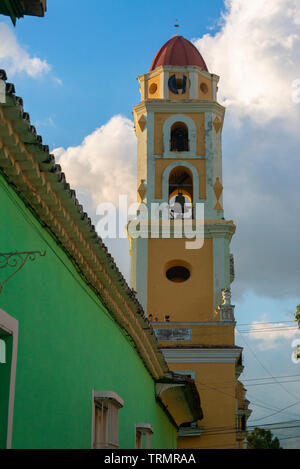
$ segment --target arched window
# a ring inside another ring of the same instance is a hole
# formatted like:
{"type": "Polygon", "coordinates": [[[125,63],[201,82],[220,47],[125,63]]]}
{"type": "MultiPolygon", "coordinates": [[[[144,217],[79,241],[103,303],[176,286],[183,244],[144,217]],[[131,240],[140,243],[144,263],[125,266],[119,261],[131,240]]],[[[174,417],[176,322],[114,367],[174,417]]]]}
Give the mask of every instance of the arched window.
{"type": "Polygon", "coordinates": [[[191,172],[188,168],[181,166],[175,168],[170,172],[169,179],[169,198],[170,214],[171,218],[192,218],[193,190],[193,177],[191,172]]]}
{"type": "Polygon", "coordinates": [[[182,122],[177,122],[172,125],[171,129],[171,133],[170,150],[173,151],[181,152],[185,151],[189,151],[189,147],[188,128],[186,124],[182,122]]]}

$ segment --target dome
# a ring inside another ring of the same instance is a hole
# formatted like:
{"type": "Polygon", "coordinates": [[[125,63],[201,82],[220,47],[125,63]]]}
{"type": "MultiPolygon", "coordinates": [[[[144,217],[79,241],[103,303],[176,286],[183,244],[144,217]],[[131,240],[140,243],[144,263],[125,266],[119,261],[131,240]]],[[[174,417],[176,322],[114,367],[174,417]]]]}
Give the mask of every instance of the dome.
{"type": "Polygon", "coordinates": [[[151,72],[160,66],[166,65],[177,66],[197,66],[206,71],[208,71],[207,67],[204,60],[196,47],[189,41],[182,36],[174,36],[168,41],[163,45],[157,53],[153,61],[150,70],[151,72]]]}

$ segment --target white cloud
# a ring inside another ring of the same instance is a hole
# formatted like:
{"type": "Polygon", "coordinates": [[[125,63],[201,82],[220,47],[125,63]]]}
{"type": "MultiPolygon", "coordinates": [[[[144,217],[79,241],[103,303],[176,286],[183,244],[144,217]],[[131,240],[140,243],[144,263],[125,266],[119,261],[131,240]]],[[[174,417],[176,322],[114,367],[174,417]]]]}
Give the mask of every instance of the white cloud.
{"type": "Polygon", "coordinates": [[[258,321],[253,321],[251,325],[250,332],[251,338],[256,340],[259,342],[258,347],[261,350],[266,350],[276,348],[278,344],[282,344],[281,340],[287,340],[291,342],[295,338],[300,338],[300,332],[295,324],[288,323],[266,324],[269,320],[267,315],[265,315],[258,321]]]}
{"type": "Polygon", "coordinates": [[[223,138],[223,175],[225,215],[234,219],[237,224],[237,232],[233,239],[232,246],[236,262],[236,280],[233,285],[235,294],[239,294],[250,288],[259,294],[274,296],[295,295],[299,292],[300,277],[299,273],[300,253],[298,246],[298,234],[300,230],[300,220],[298,214],[299,193],[297,179],[300,171],[299,140],[300,105],[292,100],[292,94],[298,93],[292,85],[300,76],[300,33],[299,28],[300,0],[254,0],[247,2],[240,0],[225,0],[226,9],[221,20],[221,29],[215,35],[209,34],[195,41],[211,72],[220,75],[219,99],[227,108],[223,138]],[[238,133],[235,127],[238,123],[238,133]]]}
{"type": "Polygon", "coordinates": [[[136,196],[136,168],[137,164],[136,155],[136,138],[134,132],[132,121],[118,114],[112,118],[106,123],[85,138],[81,144],[75,147],[62,148],[58,148],[53,151],[66,174],[69,184],[91,199],[95,209],[99,203],[108,202],[113,202],[117,207],[118,203],[119,194],[127,194],[129,199],[129,203],[135,202],[136,196]]]}
{"type": "Polygon", "coordinates": [[[1,68],[5,69],[9,76],[13,75],[20,72],[25,72],[31,77],[35,78],[49,72],[51,68],[47,61],[36,57],[31,57],[27,51],[19,44],[13,30],[4,23],[0,23],[0,52],[1,68]]]}
{"type": "Polygon", "coordinates": [[[293,81],[300,77],[300,34],[299,29],[300,7],[299,0],[252,0],[248,3],[243,0],[225,0],[226,9],[222,19],[222,29],[215,35],[206,34],[201,38],[195,40],[195,44],[203,55],[211,72],[221,76],[219,99],[233,112],[235,117],[249,116],[258,123],[264,123],[272,119],[285,114],[285,119],[292,117],[297,110],[291,99],[293,81]]]}

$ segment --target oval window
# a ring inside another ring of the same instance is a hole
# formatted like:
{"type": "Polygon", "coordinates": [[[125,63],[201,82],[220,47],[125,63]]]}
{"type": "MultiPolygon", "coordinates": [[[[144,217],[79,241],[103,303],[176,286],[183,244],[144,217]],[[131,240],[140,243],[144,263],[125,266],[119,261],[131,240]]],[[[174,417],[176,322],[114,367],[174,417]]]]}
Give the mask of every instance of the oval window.
{"type": "Polygon", "coordinates": [[[154,94],[157,90],[157,85],[156,83],[152,83],[149,88],[149,92],[150,94],[154,94]]]}
{"type": "Polygon", "coordinates": [[[207,94],[208,92],[208,87],[205,83],[201,83],[200,88],[202,92],[202,93],[207,94]]]}
{"type": "Polygon", "coordinates": [[[169,280],[173,282],[180,283],[184,282],[190,278],[190,272],[186,267],[182,266],[173,266],[166,271],[166,276],[169,280]]]}

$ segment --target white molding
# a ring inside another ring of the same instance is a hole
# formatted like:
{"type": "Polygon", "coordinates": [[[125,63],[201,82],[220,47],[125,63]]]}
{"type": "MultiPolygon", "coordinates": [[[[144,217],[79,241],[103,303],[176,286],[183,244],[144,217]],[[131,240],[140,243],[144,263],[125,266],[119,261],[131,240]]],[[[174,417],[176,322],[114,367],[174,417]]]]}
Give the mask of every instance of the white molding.
{"type": "Polygon", "coordinates": [[[136,112],[140,112],[144,111],[159,113],[157,112],[176,114],[174,113],[180,114],[184,113],[188,114],[193,113],[213,113],[221,119],[223,119],[225,112],[225,108],[217,102],[213,101],[188,101],[181,102],[166,100],[150,100],[146,101],[142,101],[137,105],[132,108],[136,112]]]}
{"type": "Polygon", "coordinates": [[[111,400],[120,407],[123,407],[124,405],[124,401],[119,395],[112,391],[104,391],[100,390],[100,391],[95,390],[94,393],[94,400],[96,401],[101,400],[99,401],[111,400]]]}
{"type": "Polygon", "coordinates": [[[196,145],[197,129],[194,121],[189,117],[181,113],[177,114],[171,116],[165,120],[163,127],[163,153],[164,157],[168,157],[174,155],[174,151],[170,151],[171,129],[172,125],[178,122],[184,122],[188,128],[189,151],[177,152],[177,157],[187,158],[191,155],[196,155],[196,145]]]}
{"type": "Polygon", "coordinates": [[[157,324],[158,325],[160,326],[162,325],[166,326],[168,328],[176,325],[181,326],[235,326],[236,322],[234,321],[221,321],[201,322],[173,322],[169,321],[171,322],[153,322],[151,327],[155,328],[157,324]]]}
{"type": "Polygon", "coordinates": [[[148,423],[137,423],[136,425],[135,423],[136,430],[141,432],[144,433],[149,433],[153,434],[154,432],[152,425],[148,423]]]}
{"type": "Polygon", "coordinates": [[[162,200],[168,203],[169,195],[169,176],[172,170],[177,167],[184,167],[188,168],[191,172],[193,177],[193,204],[200,202],[199,195],[199,176],[197,170],[194,165],[189,162],[182,160],[176,160],[169,164],[164,170],[162,176],[162,200]]]}
{"type": "Polygon", "coordinates": [[[189,95],[190,99],[197,99],[198,97],[198,73],[194,71],[192,73],[191,71],[189,75],[190,81],[190,91],[189,95]]]}

